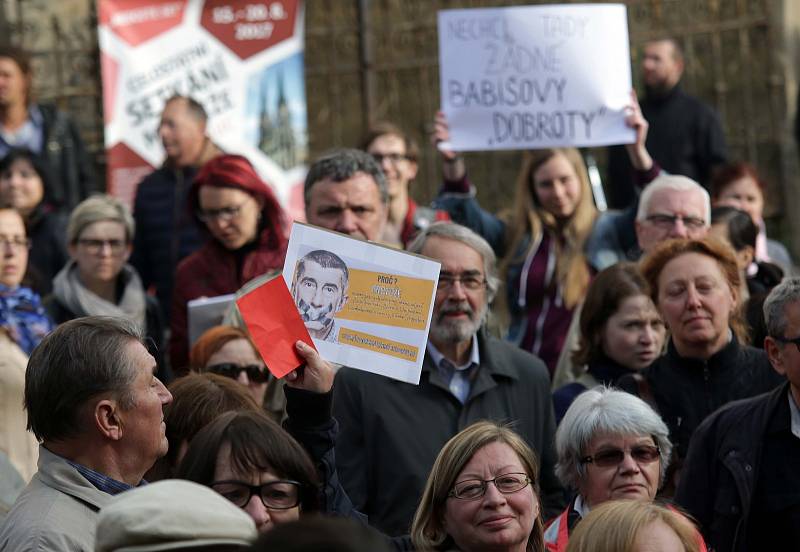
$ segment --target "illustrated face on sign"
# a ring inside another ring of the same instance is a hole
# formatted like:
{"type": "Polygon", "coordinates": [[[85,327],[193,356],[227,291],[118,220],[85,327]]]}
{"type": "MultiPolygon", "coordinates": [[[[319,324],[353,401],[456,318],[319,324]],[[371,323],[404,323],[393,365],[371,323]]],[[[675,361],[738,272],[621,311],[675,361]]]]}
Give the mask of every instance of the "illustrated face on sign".
{"type": "Polygon", "coordinates": [[[325,250],[316,250],[304,256],[297,264],[292,286],[292,293],[299,312],[312,338],[335,341],[334,318],[346,303],[349,274],[346,264],[337,256],[325,250]]]}

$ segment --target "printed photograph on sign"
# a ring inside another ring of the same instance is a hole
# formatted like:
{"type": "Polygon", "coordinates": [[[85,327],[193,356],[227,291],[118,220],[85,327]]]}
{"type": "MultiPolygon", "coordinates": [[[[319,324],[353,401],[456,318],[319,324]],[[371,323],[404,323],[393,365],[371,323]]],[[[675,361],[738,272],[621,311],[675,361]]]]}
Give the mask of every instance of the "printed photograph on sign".
{"type": "Polygon", "coordinates": [[[632,88],[626,10],[623,4],[553,5],[447,10],[438,12],[441,107],[449,123],[451,138],[448,147],[455,151],[595,146],[634,142],[634,133],[624,125],[624,112],[632,88]]]}
{"type": "Polygon", "coordinates": [[[295,223],[292,228],[283,275],[300,316],[321,355],[327,360],[412,383],[418,383],[426,344],[440,264],[413,254],[299,223],[295,223]]]}

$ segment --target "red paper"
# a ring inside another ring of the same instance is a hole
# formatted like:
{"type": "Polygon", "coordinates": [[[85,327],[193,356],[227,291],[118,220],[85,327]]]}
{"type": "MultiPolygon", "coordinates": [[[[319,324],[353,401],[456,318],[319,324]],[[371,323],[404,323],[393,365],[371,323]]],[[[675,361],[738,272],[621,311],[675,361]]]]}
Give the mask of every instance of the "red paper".
{"type": "Polygon", "coordinates": [[[298,312],[293,298],[281,274],[238,299],[236,303],[257,348],[271,373],[277,378],[281,378],[305,363],[304,359],[296,352],[295,344],[299,339],[314,348],[313,342],[298,312]]]}

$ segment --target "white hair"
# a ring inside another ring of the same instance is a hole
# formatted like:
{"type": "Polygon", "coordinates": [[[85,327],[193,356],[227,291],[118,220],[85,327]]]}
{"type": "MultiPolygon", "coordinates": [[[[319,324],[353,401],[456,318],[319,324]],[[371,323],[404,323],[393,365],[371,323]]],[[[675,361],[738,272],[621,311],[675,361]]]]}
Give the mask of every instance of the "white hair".
{"type": "Polygon", "coordinates": [[[660,464],[662,481],[668,465],[672,447],[667,426],[658,414],[643,400],[631,394],[616,389],[598,386],[577,396],[565,414],[556,432],[556,450],[558,458],[555,470],[557,476],[564,485],[573,489],[578,489],[585,474],[585,466],[580,460],[586,456],[588,447],[594,438],[602,434],[626,436],[651,436],[660,451],[660,464]]]}
{"type": "Polygon", "coordinates": [[[677,192],[694,192],[701,195],[703,199],[704,209],[704,218],[706,226],[710,226],[711,216],[711,206],[709,193],[699,184],[693,180],[685,176],[666,174],[662,174],[645,187],[640,196],[636,220],[641,222],[647,218],[649,211],[650,203],[654,194],[661,190],[669,190],[677,192]]]}

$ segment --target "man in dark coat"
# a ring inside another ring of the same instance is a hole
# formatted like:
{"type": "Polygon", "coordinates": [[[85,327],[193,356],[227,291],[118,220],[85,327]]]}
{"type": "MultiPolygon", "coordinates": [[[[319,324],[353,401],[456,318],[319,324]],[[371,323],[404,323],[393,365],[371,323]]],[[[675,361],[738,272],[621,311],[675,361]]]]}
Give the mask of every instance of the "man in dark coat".
{"type": "Polygon", "coordinates": [[[407,533],[431,467],[442,446],[457,433],[474,422],[486,419],[508,422],[536,452],[541,462],[541,490],[545,509],[553,516],[563,505],[562,490],[554,475],[555,454],[553,449],[555,425],[547,371],[542,361],[512,345],[489,336],[482,328],[490,302],[498,288],[494,253],[487,242],[469,229],[449,222],[438,222],[421,231],[409,249],[442,263],[420,383],[416,386],[344,367],[338,372],[334,389],[334,416],[342,426],[336,449],[337,464],[344,487],[358,509],[368,515],[371,524],[393,536],[407,533]]]}
{"type": "Polygon", "coordinates": [[[163,166],[144,178],[138,186],[134,204],[134,216],[136,224],[136,232],[131,262],[138,272],[145,287],[154,286],[165,320],[170,320],[174,276],[178,262],[198,249],[202,242],[197,225],[193,221],[187,207],[187,197],[193,178],[202,164],[221,153],[206,134],[207,114],[201,104],[189,97],[174,96],[165,103],[158,131],[166,153],[166,159],[163,166]]]}
{"type": "Polygon", "coordinates": [[[706,419],[693,436],[675,500],[697,520],[708,544],[717,551],[776,550],[791,548],[800,542],[800,460],[800,313],[800,277],[786,280],[774,288],[765,301],[763,308],[768,334],[764,344],[772,367],[789,381],[770,392],[731,404],[706,419]]]}
{"type": "Polygon", "coordinates": [[[69,117],[52,105],[35,103],[31,97],[32,77],[31,59],[27,53],[17,48],[7,46],[0,48],[0,159],[12,148],[28,148],[44,160],[53,184],[50,198],[58,209],[66,213],[96,190],[92,168],[77,127],[69,117]]]}
{"type": "MultiPolygon", "coordinates": [[[[727,151],[723,129],[716,113],[711,107],[685,92],[679,84],[684,68],[683,54],[678,43],[673,39],[662,39],[645,44],[641,70],[645,93],[640,102],[641,112],[650,125],[646,143],[647,150],[666,172],[690,177],[708,189],[713,168],[726,161],[727,151]]],[[[634,173],[623,146],[613,146],[609,151],[607,187],[609,207],[621,209],[627,207],[635,200],[634,173]]]]}

